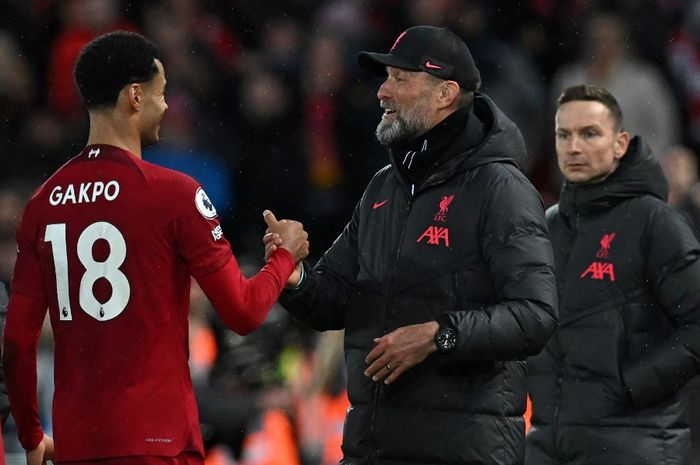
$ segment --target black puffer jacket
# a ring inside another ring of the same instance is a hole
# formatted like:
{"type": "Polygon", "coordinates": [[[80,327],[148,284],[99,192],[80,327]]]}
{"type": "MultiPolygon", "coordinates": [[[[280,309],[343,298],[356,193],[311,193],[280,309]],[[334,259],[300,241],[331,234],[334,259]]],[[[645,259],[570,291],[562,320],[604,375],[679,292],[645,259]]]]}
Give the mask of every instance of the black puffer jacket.
{"type": "Polygon", "coordinates": [[[542,353],[529,360],[529,388],[533,401],[533,428],[527,438],[526,463],[533,465],[574,464],[676,465],[688,463],[689,434],[684,403],[678,389],[698,373],[700,345],[700,249],[686,220],[664,203],[667,192],[666,182],[659,165],[642,139],[634,138],[618,169],[602,183],[577,187],[565,182],[559,205],[551,208],[547,215],[556,260],[560,326],[542,353]]]}
{"type": "Polygon", "coordinates": [[[466,464],[522,464],[524,446],[525,364],[521,360],[540,351],[556,326],[556,300],[552,258],[541,199],[526,177],[514,166],[513,157],[523,155],[524,146],[518,129],[484,96],[478,95],[464,131],[448,149],[453,154],[412,193],[393,166],[380,170],[370,183],[345,230],[303,282],[300,290],[284,292],[281,303],[298,319],[317,330],[345,329],[345,352],[348,374],[348,392],[351,403],[344,430],[343,448],[345,465],[466,464]],[[433,354],[390,385],[378,384],[363,375],[367,365],[364,360],[373,347],[373,339],[402,326],[431,321],[446,316],[458,330],[458,348],[449,356],[433,354]]]}

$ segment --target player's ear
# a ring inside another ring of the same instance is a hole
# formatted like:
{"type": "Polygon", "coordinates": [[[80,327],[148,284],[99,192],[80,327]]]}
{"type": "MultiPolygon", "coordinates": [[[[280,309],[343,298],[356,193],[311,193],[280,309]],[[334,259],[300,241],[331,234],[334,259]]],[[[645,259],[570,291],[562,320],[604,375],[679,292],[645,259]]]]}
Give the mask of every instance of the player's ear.
{"type": "Polygon", "coordinates": [[[449,80],[442,83],[438,88],[438,101],[441,108],[451,106],[455,101],[459,95],[460,91],[459,83],[449,80]]]}
{"type": "Polygon", "coordinates": [[[629,145],[630,139],[630,134],[626,131],[621,131],[616,135],[614,149],[614,159],[620,159],[624,156],[627,151],[629,145]]]}
{"type": "Polygon", "coordinates": [[[131,107],[135,111],[139,111],[142,105],[144,96],[144,90],[142,85],[138,83],[131,83],[125,87],[126,97],[131,107]]]}

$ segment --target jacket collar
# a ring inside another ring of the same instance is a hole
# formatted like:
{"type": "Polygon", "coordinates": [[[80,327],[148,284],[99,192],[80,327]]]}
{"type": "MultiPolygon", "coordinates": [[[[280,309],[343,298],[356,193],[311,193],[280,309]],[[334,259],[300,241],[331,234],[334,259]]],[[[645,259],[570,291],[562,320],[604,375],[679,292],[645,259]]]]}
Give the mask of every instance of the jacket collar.
{"type": "MultiPolygon", "coordinates": [[[[520,132],[513,122],[508,119],[488,96],[479,92],[475,92],[474,103],[468,110],[465,123],[457,137],[443,149],[442,154],[438,156],[428,169],[423,178],[416,186],[417,191],[442,182],[454,175],[484,164],[497,162],[511,164],[517,166],[516,159],[525,157],[525,144],[520,132]]],[[[394,156],[390,156],[390,160],[397,172],[399,178],[404,184],[409,185],[411,181],[401,174],[401,170],[397,166],[397,161],[394,156]]]]}
{"type": "Polygon", "coordinates": [[[604,180],[594,184],[578,184],[565,181],[562,187],[560,198],[560,211],[566,217],[583,216],[592,214],[609,209],[619,203],[628,199],[645,195],[650,195],[660,199],[666,201],[668,193],[668,186],[660,164],[643,139],[636,135],[630,142],[628,149],[617,170],[604,180]]]}

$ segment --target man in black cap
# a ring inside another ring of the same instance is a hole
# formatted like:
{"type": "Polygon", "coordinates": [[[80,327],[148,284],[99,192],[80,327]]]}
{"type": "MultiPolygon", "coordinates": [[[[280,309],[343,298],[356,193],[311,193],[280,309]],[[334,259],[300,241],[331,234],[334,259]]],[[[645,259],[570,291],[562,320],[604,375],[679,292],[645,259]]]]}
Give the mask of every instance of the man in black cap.
{"type": "MultiPolygon", "coordinates": [[[[552,256],[541,198],[513,160],[526,151],[520,132],[479,89],[480,77],[466,44],[448,29],[420,25],[406,30],[396,40],[388,54],[361,52],[358,63],[387,77],[377,93],[383,113],[375,135],[389,150],[391,164],[378,172],[371,181],[346,228],[313,269],[303,263],[291,276],[280,301],[296,319],[317,330],[345,329],[345,354],[350,402],[342,445],[345,465],[462,464],[522,464],[526,397],[525,358],[540,351],[557,325],[556,298],[552,256]]],[[[266,254],[275,250],[278,243],[275,234],[265,235],[266,254]]]]}

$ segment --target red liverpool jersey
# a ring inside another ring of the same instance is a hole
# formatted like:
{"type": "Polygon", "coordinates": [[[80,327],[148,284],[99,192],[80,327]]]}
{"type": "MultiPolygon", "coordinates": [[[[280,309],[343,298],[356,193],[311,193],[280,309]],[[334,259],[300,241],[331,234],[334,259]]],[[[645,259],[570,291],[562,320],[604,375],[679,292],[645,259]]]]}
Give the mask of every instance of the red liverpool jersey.
{"type": "Polygon", "coordinates": [[[108,145],[91,145],[57,171],[29,200],[18,235],[18,258],[12,285],[12,291],[47,302],[55,340],[55,388],[53,424],[57,460],[83,460],[92,458],[137,455],[176,455],[182,451],[203,451],[197,411],[188,368],[188,314],[190,275],[200,279],[218,270],[234,258],[220,227],[215,209],[198,183],[184,174],[145,162],[127,151],[108,145]]]}

